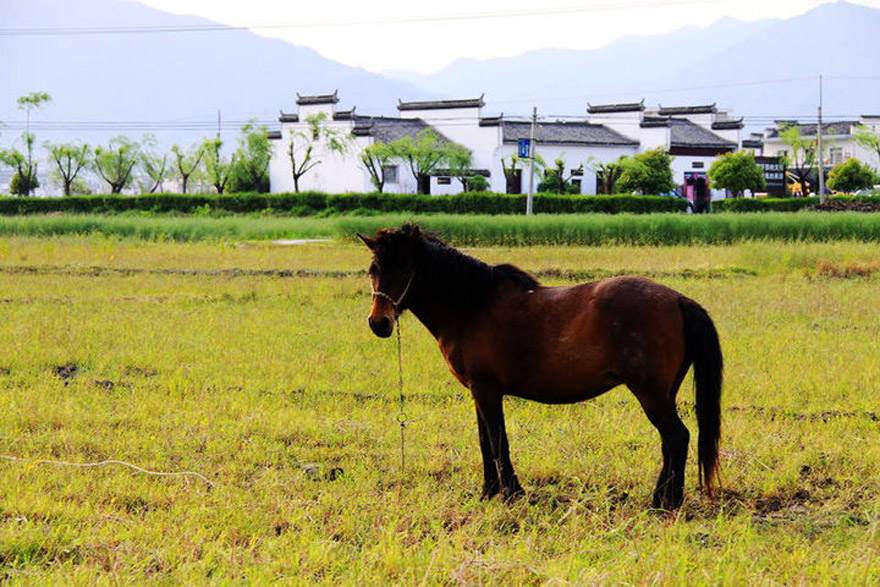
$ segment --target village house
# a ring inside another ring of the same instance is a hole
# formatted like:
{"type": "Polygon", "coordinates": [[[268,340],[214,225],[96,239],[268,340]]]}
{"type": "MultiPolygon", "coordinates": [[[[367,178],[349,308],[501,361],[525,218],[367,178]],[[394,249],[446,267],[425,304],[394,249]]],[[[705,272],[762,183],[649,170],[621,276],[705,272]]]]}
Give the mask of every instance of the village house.
{"type": "MultiPolygon", "coordinates": [[[[838,164],[851,158],[856,159],[876,169],[880,169],[880,154],[861,145],[852,138],[861,126],[874,133],[880,133],[880,115],[863,115],[857,120],[822,122],[823,161],[827,170],[838,164]]],[[[768,128],[761,134],[752,137],[748,145],[755,149],[756,153],[767,157],[792,156],[791,147],[782,140],[781,134],[787,127],[796,126],[804,138],[811,140],[817,140],[818,123],[801,123],[795,120],[776,120],[774,126],[768,128]]]]}
{"type": "MultiPolygon", "coordinates": [[[[337,110],[338,96],[334,94],[297,97],[297,113],[282,112],[279,118],[281,129],[270,133],[274,150],[270,166],[271,192],[294,192],[291,152],[298,165],[302,162],[307,148],[311,145],[311,160],[320,162],[300,178],[299,189],[333,193],[374,191],[370,176],[360,160],[362,151],[375,142],[391,142],[405,136],[414,138],[424,129],[432,129],[442,140],[456,143],[468,149],[472,156],[472,173],[486,177],[493,192],[524,193],[528,191],[528,164],[520,160],[512,166],[521,139],[528,139],[533,131],[528,119],[499,116],[482,116],[483,98],[398,103],[398,117],[366,116],[351,110],[337,110]],[[322,132],[346,138],[344,151],[330,149],[315,132],[314,121],[320,119],[322,132]]],[[[720,154],[737,150],[741,145],[742,120],[733,118],[715,106],[663,107],[649,111],[642,102],[628,104],[588,105],[587,116],[578,120],[538,120],[534,129],[536,152],[550,166],[557,159],[564,160],[566,173],[580,194],[596,194],[598,188],[594,166],[658,147],[667,149],[675,158],[673,164],[674,179],[691,199],[708,193],[706,170],[720,154]]],[[[385,192],[410,193],[417,191],[416,180],[404,162],[396,161],[386,167],[385,192]]],[[[439,195],[460,192],[463,188],[449,170],[438,169],[430,177],[430,193],[439,195]]]]}

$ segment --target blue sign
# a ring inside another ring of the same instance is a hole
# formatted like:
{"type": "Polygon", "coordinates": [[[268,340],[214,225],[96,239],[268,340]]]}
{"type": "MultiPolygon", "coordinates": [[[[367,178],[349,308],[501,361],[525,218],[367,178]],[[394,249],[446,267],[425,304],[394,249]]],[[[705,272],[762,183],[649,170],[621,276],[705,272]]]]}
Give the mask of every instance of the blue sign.
{"type": "Polygon", "coordinates": [[[530,158],[530,139],[518,139],[518,158],[530,158]]]}

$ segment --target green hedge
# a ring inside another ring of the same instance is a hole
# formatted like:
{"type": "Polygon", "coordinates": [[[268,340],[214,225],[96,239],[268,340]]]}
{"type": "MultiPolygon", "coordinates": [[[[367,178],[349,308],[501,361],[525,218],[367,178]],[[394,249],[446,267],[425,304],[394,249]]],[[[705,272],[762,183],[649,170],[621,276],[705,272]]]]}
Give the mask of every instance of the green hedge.
{"type": "MultiPolygon", "coordinates": [[[[718,212],[795,212],[819,204],[820,200],[818,196],[798,198],[745,198],[718,200],[712,202],[713,211],[718,212]]],[[[828,199],[843,202],[864,202],[877,203],[880,198],[873,196],[835,196],[828,199]]]]}
{"type": "MultiPolygon", "coordinates": [[[[202,195],[156,194],[129,196],[96,195],[53,198],[0,198],[0,215],[46,214],[55,212],[112,214],[134,211],[189,214],[211,212],[242,214],[269,211],[298,216],[361,212],[366,211],[378,213],[513,214],[525,213],[527,195],[509,195],[479,192],[442,196],[432,196],[408,194],[328,194],[308,192],[302,193],[268,194],[244,193],[224,195],[202,195]]],[[[683,212],[687,207],[687,201],[670,197],[623,195],[601,196],[576,196],[545,194],[537,194],[534,198],[534,212],[539,213],[634,213],[683,212]]]]}
{"type": "Polygon", "coordinates": [[[574,245],[624,244],[629,245],[724,245],[746,241],[829,242],[840,240],[880,242],[880,213],[847,212],[827,214],[804,212],[795,213],[737,214],[593,214],[483,215],[441,214],[419,215],[404,213],[377,216],[299,217],[262,217],[239,215],[220,217],[189,216],[67,214],[53,215],[0,216],[0,236],[104,235],[120,238],[185,241],[225,241],[330,237],[355,241],[355,233],[372,234],[380,228],[400,226],[403,222],[415,222],[428,230],[435,231],[451,244],[473,246],[514,246],[543,244],[574,245]]]}

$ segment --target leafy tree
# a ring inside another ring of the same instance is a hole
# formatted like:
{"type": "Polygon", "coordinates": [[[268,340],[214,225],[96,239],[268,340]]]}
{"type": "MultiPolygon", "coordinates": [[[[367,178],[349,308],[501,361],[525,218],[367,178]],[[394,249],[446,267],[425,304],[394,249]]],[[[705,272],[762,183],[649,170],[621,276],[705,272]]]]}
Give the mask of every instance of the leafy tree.
{"type": "MultiPolygon", "coordinates": [[[[12,149],[0,151],[0,163],[15,169],[10,186],[10,191],[13,195],[28,196],[40,185],[37,176],[37,164],[29,162],[28,156],[22,153],[17,149],[12,149]]],[[[24,137],[27,145],[27,152],[31,152],[34,138],[30,133],[24,133],[24,137]]]]}
{"type": "Polygon", "coordinates": [[[257,126],[256,121],[250,121],[241,128],[241,135],[238,139],[239,146],[235,153],[228,183],[228,191],[235,193],[249,191],[264,193],[269,191],[269,179],[268,174],[269,164],[272,154],[272,147],[266,126],[257,126]]]}
{"type": "Polygon", "coordinates": [[[675,185],[671,168],[672,158],[664,148],[658,148],[621,159],[620,163],[623,169],[617,183],[616,187],[625,192],[638,192],[642,194],[657,194],[669,192],[674,189],[675,185]]]}
{"type": "Polygon", "coordinates": [[[50,158],[55,164],[55,175],[57,182],[61,185],[64,197],[72,195],[77,185],[76,181],[81,171],[88,169],[92,158],[92,148],[86,144],[76,144],[68,143],[54,144],[47,142],[44,147],[49,151],[50,158]]]}
{"type": "Polygon", "coordinates": [[[112,194],[119,194],[128,186],[133,177],[133,171],[140,158],[140,150],[137,142],[131,141],[128,137],[121,135],[111,139],[107,147],[97,147],[94,154],[95,168],[98,173],[110,187],[112,194]]]}
{"type": "Polygon", "coordinates": [[[713,162],[708,171],[708,176],[714,188],[728,190],[733,193],[734,198],[740,197],[745,190],[758,191],[766,186],[763,171],[757,163],[752,153],[745,151],[740,151],[735,153],[725,153],[713,162]]]}
{"type": "Polygon", "coordinates": [[[147,133],[143,138],[141,144],[139,164],[143,172],[143,178],[139,181],[142,192],[149,193],[154,193],[158,190],[164,190],[163,183],[168,172],[167,157],[167,153],[156,154],[157,141],[154,135],[147,133]]]}
{"type": "Polygon", "coordinates": [[[417,184],[417,191],[421,194],[430,194],[430,174],[443,165],[447,165],[463,148],[442,138],[433,129],[424,129],[418,133],[414,139],[410,136],[404,136],[390,143],[389,146],[396,157],[406,161],[417,184]]]}
{"type": "Polygon", "coordinates": [[[216,190],[218,194],[223,194],[230,179],[232,168],[235,161],[234,157],[228,161],[223,158],[221,150],[223,143],[218,137],[214,139],[205,139],[202,145],[202,150],[205,155],[204,161],[207,179],[216,190]]]}
{"type": "Polygon", "coordinates": [[[623,167],[622,162],[625,156],[621,156],[618,160],[606,163],[595,163],[593,167],[596,175],[599,194],[615,194],[616,185],[623,171],[623,167]]]}
{"type": "MultiPolygon", "coordinates": [[[[517,185],[517,176],[521,177],[522,171],[518,166],[522,163],[524,169],[528,164],[529,158],[521,158],[514,154],[507,158],[501,158],[502,167],[506,182],[506,194],[521,193],[521,182],[517,185]]],[[[546,163],[539,154],[534,154],[534,161],[535,165],[538,169],[539,175],[546,167],[546,163]]]]}
{"type": "Polygon", "coordinates": [[[307,126],[304,130],[292,130],[289,137],[288,153],[290,159],[295,192],[299,192],[299,181],[307,172],[323,162],[318,157],[316,149],[322,147],[327,151],[341,154],[348,150],[350,142],[348,135],[337,129],[326,126],[327,115],[323,112],[305,118],[307,126]]]}
{"type": "Polygon", "coordinates": [[[446,158],[446,163],[449,170],[450,174],[458,179],[462,186],[462,191],[468,191],[468,182],[473,176],[473,160],[472,153],[466,148],[455,143],[448,143],[449,151],[446,158]]]}
{"type": "Polygon", "coordinates": [[[576,170],[566,176],[565,171],[565,161],[561,158],[555,159],[553,168],[545,168],[543,174],[543,178],[538,187],[538,192],[548,192],[560,194],[573,193],[578,193],[575,184],[569,183],[571,178],[576,175],[582,175],[584,166],[582,163],[576,170]]]}
{"type": "Polygon", "coordinates": [[[16,99],[18,109],[26,111],[26,129],[22,136],[25,149],[24,154],[16,148],[0,151],[0,162],[16,170],[9,188],[12,194],[24,196],[31,195],[35,189],[40,185],[37,177],[38,165],[33,159],[33,149],[35,138],[29,128],[31,111],[40,109],[47,103],[51,101],[51,96],[44,92],[34,92],[16,99]]]}
{"type": "Polygon", "coordinates": [[[395,157],[394,151],[387,143],[381,142],[375,142],[364,149],[361,154],[361,161],[370,175],[371,182],[378,192],[382,193],[384,189],[385,179],[385,169],[395,157]]]}
{"type": "Polygon", "coordinates": [[[473,192],[477,192],[488,191],[490,185],[488,179],[482,175],[476,174],[467,178],[467,182],[465,187],[466,191],[473,192]]]}
{"type": "Polygon", "coordinates": [[[782,162],[797,179],[800,185],[805,189],[808,184],[810,172],[816,161],[817,141],[804,137],[799,126],[795,125],[785,125],[779,133],[780,138],[789,148],[789,154],[781,157],[782,162]]]}
{"type": "Polygon", "coordinates": [[[175,158],[176,171],[181,179],[182,194],[186,194],[190,177],[197,171],[204,155],[204,152],[200,146],[193,146],[186,151],[182,150],[178,145],[172,145],[171,150],[175,158]]]}
{"type": "Polygon", "coordinates": [[[836,165],[829,174],[828,181],[828,188],[836,191],[847,192],[851,192],[872,187],[876,178],[872,169],[854,158],[851,158],[836,165]]]}
{"type": "Polygon", "coordinates": [[[853,140],[864,147],[875,152],[878,157],[878,161],[880,161],[880,133],[877,132],[866,126],[860,125],[856,126],[856,131],[852,136],[853,140]]]}

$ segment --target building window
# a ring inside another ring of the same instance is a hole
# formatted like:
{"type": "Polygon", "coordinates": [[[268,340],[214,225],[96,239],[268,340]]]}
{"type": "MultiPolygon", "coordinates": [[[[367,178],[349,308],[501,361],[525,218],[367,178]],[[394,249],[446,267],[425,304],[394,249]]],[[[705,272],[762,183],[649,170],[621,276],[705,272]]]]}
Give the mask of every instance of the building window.
{"type": "Polygon", "coordinates": [[[695,169],[703,169],[704,167],[704,162],[700,161],[694,161],[692,164],[692,168],[695,169]]]}
{"type": "Polygon", "coordinates": [[[386,183],[391,184],[397,184],[399,180],[398,179],[398,166],[382,166],[382,172],[386,183]]]}
{"type": "Polygon", "coordinates": [[[449,177],[438,177],[437,180],[438,185],[450,185],[451,183],[451,178],[449,177]]]}
{"type": "Polygon", "coordinates": [[[843,161],[843,155],[842,148],[838,147],[831,147],[829,150],[830,164],[835,165],[843,161]]]}

